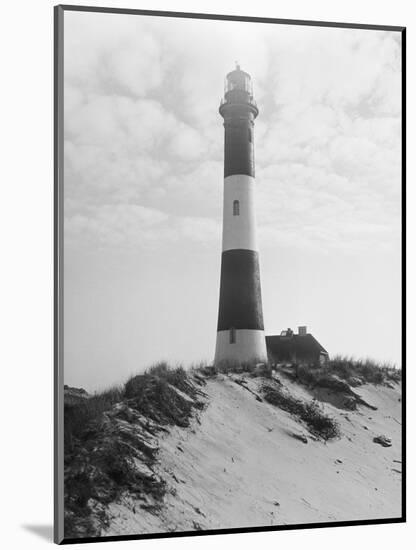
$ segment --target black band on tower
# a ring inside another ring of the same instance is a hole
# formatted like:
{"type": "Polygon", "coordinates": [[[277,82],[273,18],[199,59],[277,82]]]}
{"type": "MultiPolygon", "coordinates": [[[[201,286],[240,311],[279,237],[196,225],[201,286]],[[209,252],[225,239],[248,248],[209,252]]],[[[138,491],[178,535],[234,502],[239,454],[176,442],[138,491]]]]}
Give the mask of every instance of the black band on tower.
{"type": "Polygon", "coordinates": [[[224,177],[240,174],[255,177],[255,172],[253,134],[253,124],[249,118],[243,118],[231,121],[226,120],[224,124],[225,128],[224,159],[224,177]]]}
{"type": "Polygon", "coordinates": [[[258,109],[252,95],[251,82],[250,75],[238,69],[227,74],[227,85],[224,99],[221,103],[219,111],[224,120],[225,135],[224,154],[224,177],[232,175],[246,175],[254,177],[254,155],[253,132],[254,121],[258,114],[258,109]]]}
{"type": "Polygon", "coordinates": [[[258,252],[251,250],[235,249],[222,252],[219,314],[217,331],[228,330],[232,328],[239,329],[264,330],[262,306],[258,252]]]}

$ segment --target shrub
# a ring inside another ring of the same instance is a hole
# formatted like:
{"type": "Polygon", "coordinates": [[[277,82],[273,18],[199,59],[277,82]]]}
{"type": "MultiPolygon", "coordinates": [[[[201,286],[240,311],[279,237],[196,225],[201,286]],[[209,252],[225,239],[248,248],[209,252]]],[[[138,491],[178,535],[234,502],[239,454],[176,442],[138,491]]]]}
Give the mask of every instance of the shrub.
{"type": "Polygon", "coordinates": [[[181,367],[171,369],[166,363],[157,363],[144,373],[130,378],[122,389],[117,387],[93,396],[77,405],[65,408],[65,533],[66,537],[97,536],[108,518],[104,507],[91,509],[91,501],[102,506],[117,499],[126,490],[136,495],[145,504],[150,496],[156,505],[161,502],[166,491],[166,482],[148,468],[155,463],[158,450],[156,432],[164,429],[160,424],[174,424],[187,427],[194,407],[203,408],[203,402],[197,399],[198,389],[189,381],[186,371],[181,367]],[[139,459],[145,467],[139,468],[136,463],[139,459]],[[149,421],[144,423],[141,415],[146,416],[149,421]],[[157,421],[158,425],[149,420],[157,421]]]}
{"type": "Polygon", "coordinates": [[[273,387],[267,384],[263,386],[262,391],[264,397],[266,401],[299,418],[307,425],[309,430],[315,435],[325,440],[333,439],[340,436],[340,430],[337,422],[323,412],[323,410],[316,401],[309,402],[305,402],[292,396],[289,392],[283,390],[278,386],[273,387]]]}
{"type": "Polygon", "coordinates": [[[104,412],[112,408],[113,405],[123,399],[124,395],[123,389],[119,385],[99,393],[95,394],[89,398],[78,404],[64,407],[64,437],[65,453],[70,452],[73,448],[77,440],[81,438],[90,424],[94,421],[99,419],[104,412]]]}
{"type": "Polygon", "coordinates": [[[129,399],[129,405],[144,415],[159,423],[172,424],[176,424],[182,427],[188,426],[193,402],[189,401],[178,395],[166,379],[152,376],[148,374],[144,374],[129,381],[128,385],[126,385],[126,395],[129,399]]]}
{"type": "Polygon", "coordinates": [[[402,373],[401,369],[399,369],[391,367],[386,367],[384,372],[387,379],[397,383],[401,382],[402,378],[402,373]]]}
{"type": "Polygon", "coordinates": [[[301,365],[297,369],[297,377],[299,381],[305,385],[330,389],[331,390],[337,392],[351,394],[351,390],[348,384],[345,380],[341,380],[339,376],[334,374],[326,367],[320,368],[301,365]]]}
{"type": "Polygon", "coordinates": [[[285,411],[298,416],[301,414],[302,402],[294,397],[286,391],[282,390],[283,389],[277,387],[273,387],[269,385],[264,385],[262,388],[262,393],[266,401],[280,408],[285,411]]]}
{"type": "Polygon", "coordinates": [[[336,356],[324,365],[320,366],[314,365],[299,365],[296,369],[296,377],[301,383],[312,386],[325,387],[339,392],[346,391],[348,394],[348,390],[337,378],[349,384],[355,381],[364,383],[383,384],[388,380],[396,382],[401,381],[401,370],[395,368],[388,364],[379,364],[369,359],[359,360],[340,356],[336,356]]]}
{"type": "Polygon", "coordinates": [[[256,369],[256,365],[261,364],[265,364],[264,362],[256,360],[242,362],[230,360],[224,360],[217,364],[217,370],[222,373],[238,373],[236,374],[245,373],[254,373],[256,369]]]}
{"type": "Polygon", "coordinates": [[[189,382],[187,373],[183,367],[179,366],[175,368],[170,368],[166,362],[160,362],[147,369],[144,374],[131,377],[125,384],[124,393],[127,398],[136,397],[142,394],[145,389],[149,384],[151,380],[159,380],[165,383],[171,384],[186,393],[191,391],[192,386],[189,382]]]}
{"type": "Polygon", "coordinates": [[[361,378],[364,382],[376,384],[383,384],[391,375],[393,380],[397,381],[401,380],[401,370],[394,368],[391,364],[385,363],[378,363],[370,359],[358,360],[352,358],[337,356],[328,362],[328,368],[341,378],[347,380],[353,377],[361,378]]]}
{"type": "Polygon", "coordinates": [[[198,391],[189,380],[187,372],[180,366],[173,369],[163,362],[150,367],[144,374],[135,376],[129,379],[125,385],[124,393],[130,405],[141,413],[158,422],[178,425],[182,427],[188,426],[193,407],[202,408],[204,404],[196,398],[198,391]],[[175,391],[176,387],[181,392],[175,391]]]}
{"type": "Polygon", "coordinates": [[[308,425],[312,432],[327,440],[335,438],[340,436],[339,424],[332,418],[325,414],[317,401],[313,401],[305,404],[301,416],[302,420],[308,425]]]}

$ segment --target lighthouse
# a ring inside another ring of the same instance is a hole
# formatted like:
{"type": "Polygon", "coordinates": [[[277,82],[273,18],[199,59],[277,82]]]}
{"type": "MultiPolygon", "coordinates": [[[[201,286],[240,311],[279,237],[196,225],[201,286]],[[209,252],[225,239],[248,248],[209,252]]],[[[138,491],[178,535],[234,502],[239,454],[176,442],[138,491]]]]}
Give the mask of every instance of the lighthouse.
{"type": "Polygon", "coordinates": [[[224,120],[225,137],[224,148],[224,186],[223,209],[223,231],[219,306],[215,360],[216,365],[223,363],[244,363],[256,361],[267,361],[267,355],[264,331],[258,249],[256,231],[255,198],[254,123],[259,111],[253,97],[251,78],[249,74],[241,70],[237,63],[236,69],[226,75],[224,98],[221,102],[219,112],[224,120]]]}

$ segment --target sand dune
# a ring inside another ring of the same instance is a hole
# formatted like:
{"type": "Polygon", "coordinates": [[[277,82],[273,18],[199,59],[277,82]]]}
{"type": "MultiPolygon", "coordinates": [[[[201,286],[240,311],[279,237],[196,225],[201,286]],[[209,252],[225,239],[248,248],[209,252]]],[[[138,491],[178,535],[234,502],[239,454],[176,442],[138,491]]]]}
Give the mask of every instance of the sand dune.
{"type": "MultiPolygon", "coordinates": [[[[297,524],[303,523],[391,518],[398,518],[401,514],[401,393],[398,383],[393,387],[366,385],[354,389],[373,409],[360,405],[356,411],[342,410],[329,403],[324,404],[325,412],[338,421],[342,434],[341,438],[326,443],[311,436],[304,425],[289,414],[270,404],[256,399],[254,394],[235,382],[236,376],[219,375],[209,380],[203,390],[207,394],[205,410],[193,419],[190,428],[173,427],[160,440],[157,472],[169,485],[163,506],[150,511],[144,510],[127,494],[118,502],[109,506],[109,526],[102,535],[115,535],[297,524]],[[391,439],[392,446],[384,447],[374,442],[373,438],[382,434],[391,439]]],[[[306,389],[282,376],[282,383],[297,397],[310,400],[311,396],[306,389]]],[[[261,378],[246,378],[247,387],[254,392],[258,391],[261,378]]]]}

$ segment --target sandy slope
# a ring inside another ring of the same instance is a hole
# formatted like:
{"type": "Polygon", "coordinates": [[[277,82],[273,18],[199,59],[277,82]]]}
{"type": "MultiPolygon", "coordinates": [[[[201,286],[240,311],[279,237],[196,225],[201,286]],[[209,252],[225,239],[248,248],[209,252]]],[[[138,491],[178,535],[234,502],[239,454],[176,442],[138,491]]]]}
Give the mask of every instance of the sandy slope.
{"type": "MultiPolygon", "coordinates": [[[[365,400],[379,409],[373,411],[361,405],[358,411],[347,412],[325,403],[325,410],[339,421],[342,433],[341,439],[325,444],[310,437],[306,429],[288,414],[264,402],[256,401],[255,396],[228,377],[221,376],[209,381],[204,389],[208,396],[208,406],[188,429],[173,428],[161,441],[159,470],[167,481],[170,489],[163,508],[152,513],[143,510],[128,497],[110,507],[111,525],[104,535],[244,527],[301,523],[399,517],[401,513],[401,419],[400,386],[393,389],[368,385],[356,389],[365,400]],[[393,447],[385,448],[373,442],[373,437],[382,433],[392,439],[393,447]],[[293,438],[291,432],[308,434],[308,444],[293,438]]],[[[312,398],[305,389],[284,379],[285,384],[297,397],[312,398]]],[[[248,379],[251,388],[256,391],[259,379],[248,379]]]]}

